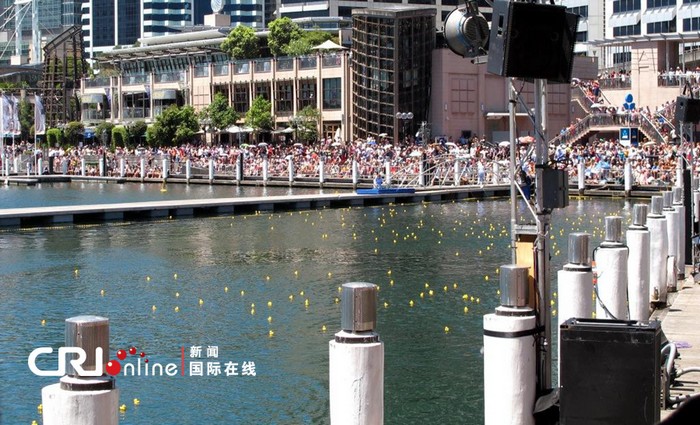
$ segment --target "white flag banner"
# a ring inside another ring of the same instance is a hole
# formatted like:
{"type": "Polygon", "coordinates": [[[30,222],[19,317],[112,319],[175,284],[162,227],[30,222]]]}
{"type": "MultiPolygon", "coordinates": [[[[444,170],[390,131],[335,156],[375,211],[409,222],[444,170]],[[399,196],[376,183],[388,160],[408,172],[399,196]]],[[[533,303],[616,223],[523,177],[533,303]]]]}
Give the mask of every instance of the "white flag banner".
{"type": "Polygon", "coordinates": [[[10,99],[4,94],[1,97],[1,105],[2,115],[0,121],[0,131],[3,137],[11,132],[12,112],[12,108],[10,99]]]}
{"type": "Polygon", "coordinates": [[[35,135],[44,134],[46,130],[45,119],[45,113],[43,105],[41,99],[40,95],[36,94],[35,97],[35,108],[34,112],[35,128],[35,135]]]}
{"type": "Polygon", "coordinates": [[[18,99],[13,95],[11,100],[13,104],[13,111],[12,122],[13,134],[17,135],[21,134],[21,124],[19,118],[20,107],[20,103],[18,99]]]}

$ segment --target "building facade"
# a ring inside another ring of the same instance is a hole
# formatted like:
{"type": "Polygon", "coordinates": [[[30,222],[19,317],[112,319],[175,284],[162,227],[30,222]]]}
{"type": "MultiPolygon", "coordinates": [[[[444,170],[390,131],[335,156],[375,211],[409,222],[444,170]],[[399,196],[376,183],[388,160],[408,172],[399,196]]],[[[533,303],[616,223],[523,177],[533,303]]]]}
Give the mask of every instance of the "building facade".
{"type": "Polygon", "coordinates": [[[277,129],[287,129],[299,111],[307,106],[315,107],[321,113],[320,132],[325,137],[340,136],[344,141],[350,138],[348,127],[342,125],[344,114],[348,109],[348,91],[343,88],[349,86],[349,52],[343,48],[332,51],[321,51],[310,56],[266,58],[232,61],[219,47],[231,28],[225,28],[144,39],[139,47],[120,49],[105,53],[104,60],[112,62],[120,72],[119,77],[85,79],[81,99],[83,120],[90,125],[105,120],[124,125],[141,120],[151,122],[171,104],[192,105],[197,111],[210,104],[217,92],[225,95],[236,111],[242,115],[247,112],[255,97],[261,96],[271,102],[274,122],[277,129]]]}
{"type": "Polygon", "coordinates": [[[379,9],[357,9],[353,11],[352,52],[352,98],[353,136],[365,139],[382,134],[390,135],[395,141],[415,133],[416,125],[428,120],[431,85],[431,61],[435,43],[435,29],[433,24],[436,9],[386,5],[379,9]]]}
{"type": "MultiPolygon", "coordinates": [[[[338,17],[351,18],[354,10],[367,8],[374,9],[381,9],[396,6],[403,6],[410,7],[414,6],[431,8],[435,11],[434,18],[434,25],[437,30],[441,29],[448,14],[457,7],[464,5],[464,1],[460,0],[322,0],[318,1],[296,0],[277,0],[277,17],[303,18],[308,17],[338,17]]],[[[491,6],[484,0],[478,0],[479,9],[487,20],[491,20],[491,6]]]]}

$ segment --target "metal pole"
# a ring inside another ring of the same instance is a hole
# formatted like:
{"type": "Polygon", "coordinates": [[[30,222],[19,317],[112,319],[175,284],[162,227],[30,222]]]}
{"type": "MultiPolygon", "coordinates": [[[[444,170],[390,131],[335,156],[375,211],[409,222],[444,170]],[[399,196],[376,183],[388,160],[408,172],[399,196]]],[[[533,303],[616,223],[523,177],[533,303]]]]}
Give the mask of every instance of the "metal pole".
{"type": "MultiPolygon", "coordinates": [[[[538,203],[542,198],[543,182],[536,180],[536,189],[538,202],[536,206],[537,222],[536,263],[536,276],[538,293],[537,314],[539,325],[543,330],[539,344],[537,345],[538,389],[545,390],[551,387],[551,310],[549,309],[550,297],[549,262],[549,250],[548,235],[551,218],[551,212],[538,203]]],[[[548,151],[545,139],[546,131],[547,100],[546,87],[546,81],[542,79],[535,79],[535,108],[536,150],[536,168],[546,168],[548,160],[548,151]]],[[[544,174],[538,173],[537,180],[544,174]]]]}
{"type": "Polygon", "coordinates": [[[508,107],[509,113],[509,127],[510,149],[510,165],[509,169],[510,189],[511,215],[511,241],[512,263],[517,264],[517,250],[516,246],[517,238],[516,234],[517,212],[516,208],[517,196],[517,191],[515,179],[516,155],[515,151],[517,146],[516,141],[516,113],[515,109],[517,100],[517,94],[513,85],[514,79],[508,77],[507,82],[509,93],[509,103],[508,107]]]}

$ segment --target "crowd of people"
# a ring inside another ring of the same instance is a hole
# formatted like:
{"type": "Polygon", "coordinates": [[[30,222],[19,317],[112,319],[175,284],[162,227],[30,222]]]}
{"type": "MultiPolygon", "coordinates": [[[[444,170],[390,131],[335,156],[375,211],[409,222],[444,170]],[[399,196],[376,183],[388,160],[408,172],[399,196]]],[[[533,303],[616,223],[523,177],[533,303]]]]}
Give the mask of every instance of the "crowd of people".
{"type": "MultiPolygon", "coordinates": [[[[188,160],[193,174],[207,174],[211,166],[216,176],[235,175],[241,165],[243,177],[262,176],[265,168],[268,177],[288,177],[291,169],[294,178],[312,178],[321,175],[321,167],[326,178],[351,179],[355,162],[358,178],[373,180],[388,171],[393,179],[415,184],[421,170],[431,178],[425,184],[439,184],[459,178],[461,184],[505,183],[508,175],[509,145],[490,143],[485,137],[461,138],[456,143],[450,138],[439,137],[429,141],[411,139],[393,143],[387,138],[360,140],[345,143],[336,139],[325,139],[309,144],[291,142],[230,145],[210,145],[195,143],[166,147],[117,147],[114,152],[97,145],[84,145],[79,147],[43,149],[26,142],[5,146],[3,171],[10,167],[14,172],[35,172],[40,162],[43,173],[99,175],[162,179],[166,174],[163,167],[167,167],[167,176],[184,175],[188,160]],[[459,161],[459,175],[455,175],[454,161],[459,161]]],[[[675,105],[671,101],[652,109],[648,107],[621,108],[601,105],[601,91],[598,81],[577,81],[573,84],[579,85],[592,106],[591,112],[587,117],[564,128],[550,146],[550,161],[567,170],[573,181],[578,175],[579,163],[583,163],[586,181],[590,184],[621,182],[625,161],[631,162],[635,185],[672,184],[680,148],[671,123],[675,105]],[[644,139],[635,144],[626,143],[610,138],[582,142],[577,139],[587,126],[595,123],[615,125],[651,125],[663,135],[665,142],[657,144],[644,139]]],[[[516,174],[520,180],[534,179],[535,159],[531,137],[516,145],[519,168],[516,174]]],[[[690,158],[699,158],[698,148],[685,146],[682,153],[690,158]]]]}

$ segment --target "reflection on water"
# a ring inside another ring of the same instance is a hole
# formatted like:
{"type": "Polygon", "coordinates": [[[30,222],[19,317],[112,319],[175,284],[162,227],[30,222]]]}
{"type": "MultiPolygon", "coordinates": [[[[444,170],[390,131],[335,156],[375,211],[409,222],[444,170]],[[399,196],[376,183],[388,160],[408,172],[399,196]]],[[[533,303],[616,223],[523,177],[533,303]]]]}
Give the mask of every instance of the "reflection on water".
{"type": "MultiPolygon", "coordinates": [[[[386,345],[385,402],[386,424],[483,424],[482,316],[493,311],[498,302],[498,267],[509,262],[509,208],[506,200],[329,210],[126,224],[4,231],[0,235],[3,260],[0,270],[0,392],[1,424],[29,423],[39,418],[40,390],[57,379],[31,376],[25,358],[35,347],[63,345],[65,318],[80,314],[97,314],[111,318],[111,359],[118,349],[136,346],[153,362],[179,364],[182,346],[190,363],[189,346],[218,346],[218,358],[200,358],[221,363],[255,361],[257,376],[119,376],[120,403],[128,405],[121,422],[127,424],[183,423],[240,424],[271,423],[328,423],[328,342],[340,324],[339,285],[352,281],[368,281],[380,285],[377,329],[386,345]]],[[[592,200],[575,202],[553,215],[552,266],[555,271],[566,261],[566,239],[569,232],[596,229],[592,246],[599,244],[604,216],[616,213],[629,217],[623,201],[592,200]]]]}

